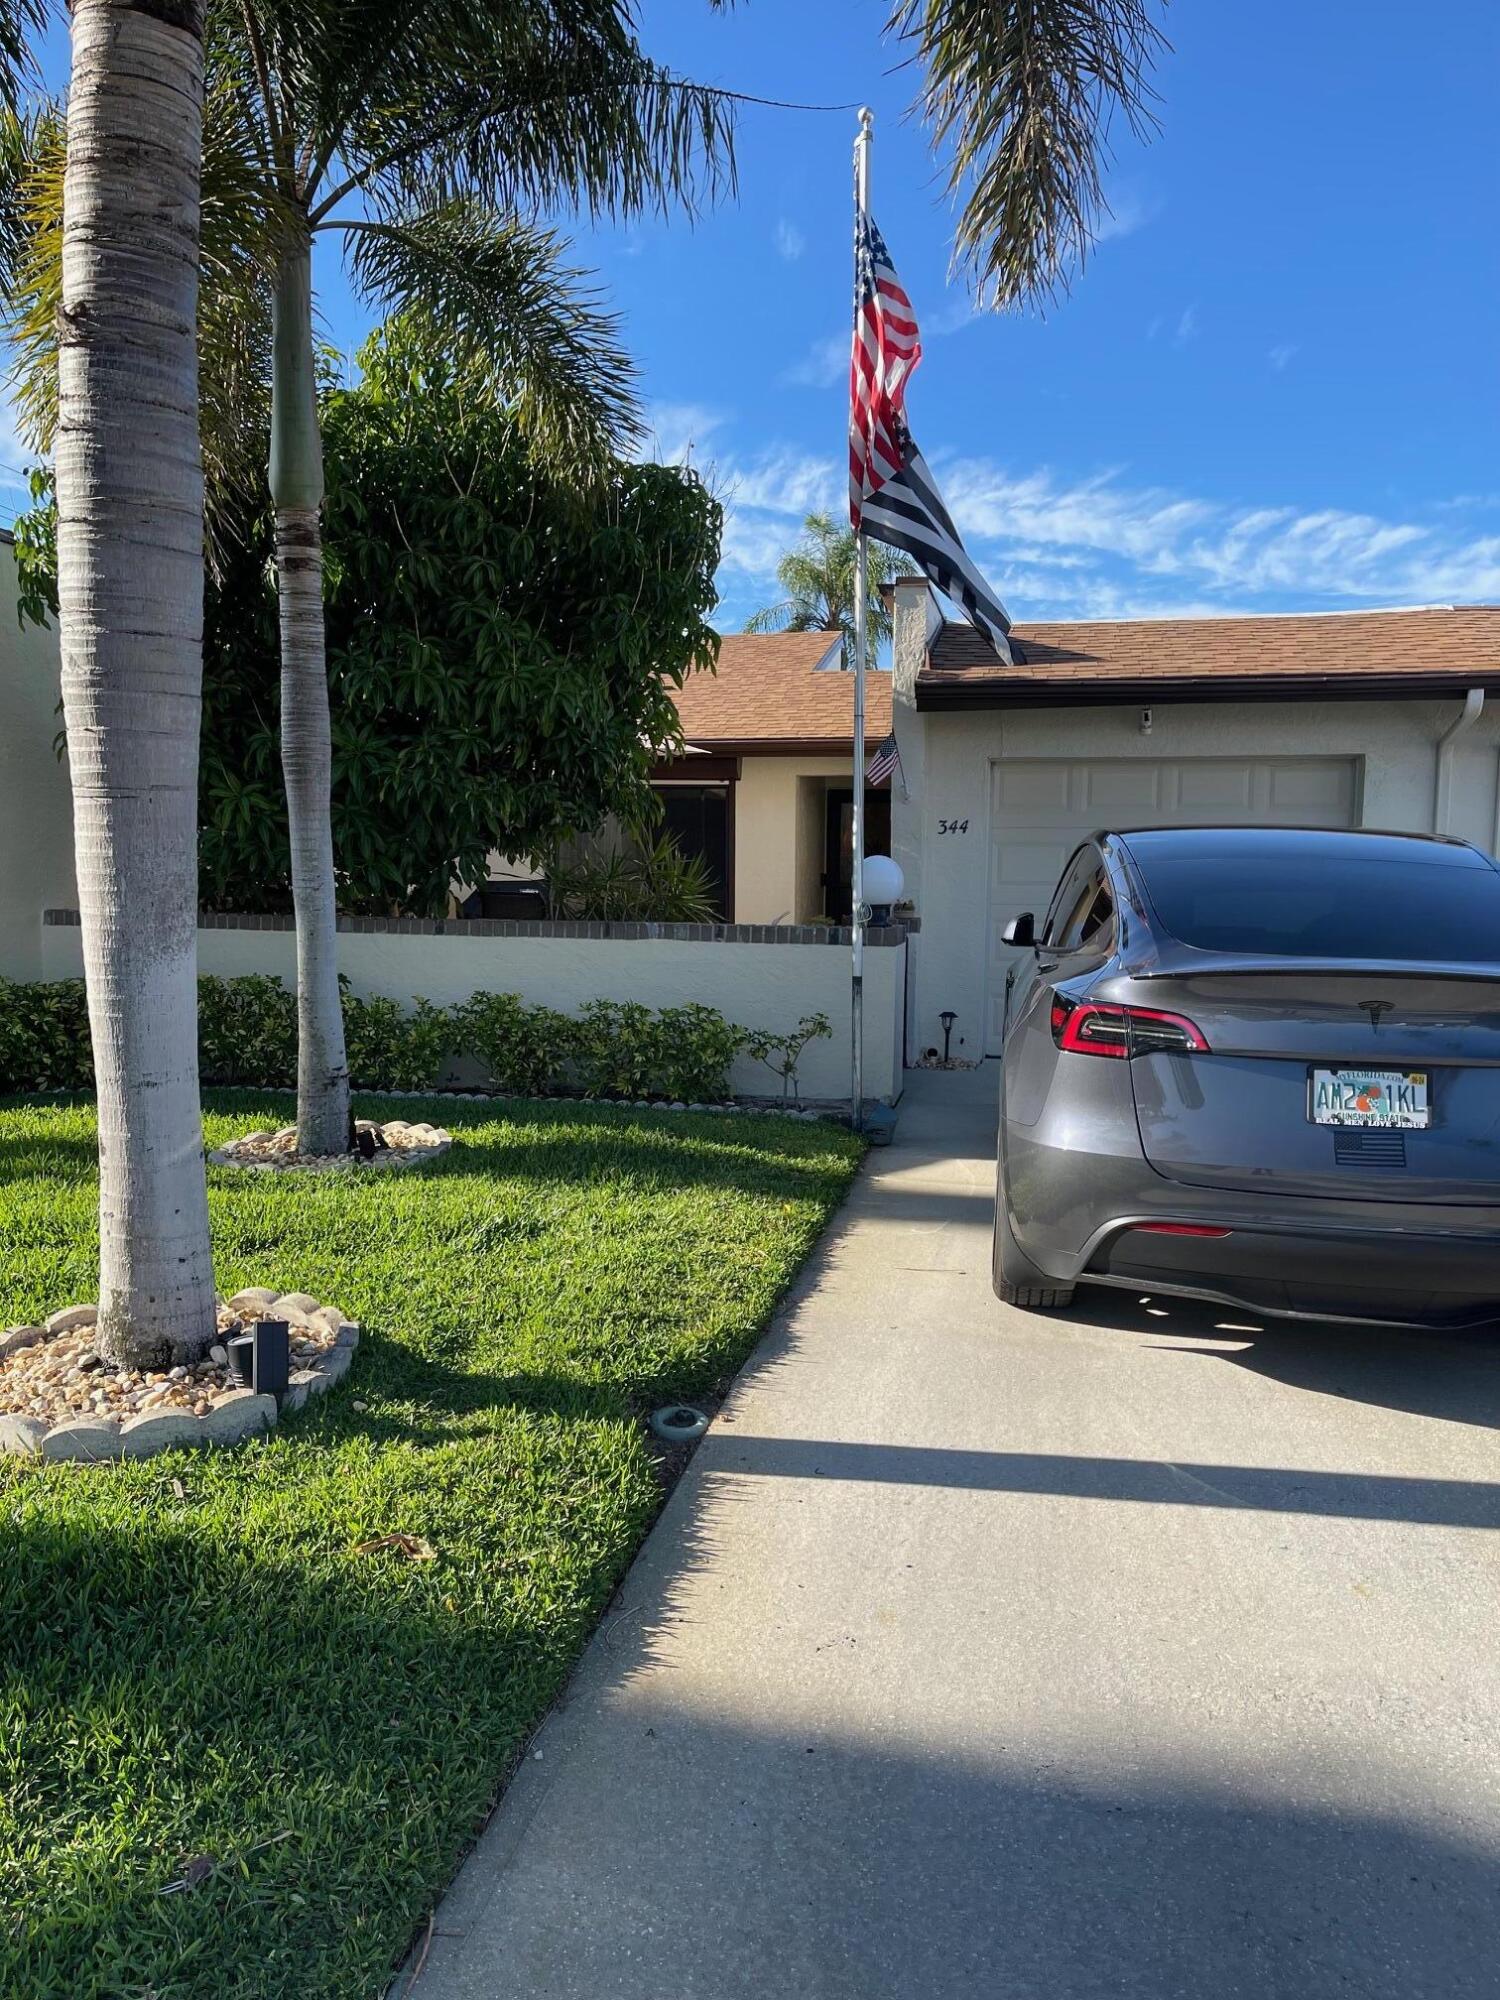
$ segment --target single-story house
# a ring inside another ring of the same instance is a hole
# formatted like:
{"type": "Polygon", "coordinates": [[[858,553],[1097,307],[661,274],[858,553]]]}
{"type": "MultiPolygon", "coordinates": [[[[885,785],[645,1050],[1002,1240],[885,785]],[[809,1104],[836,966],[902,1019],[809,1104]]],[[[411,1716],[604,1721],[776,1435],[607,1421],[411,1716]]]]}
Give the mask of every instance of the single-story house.
{"type": "MultiPolygon", "coordinates": [[[[723,637],[716,672],[693,674],[674,698],[691,755],[656,769],[652,780],[664,800],[668,825],[687,850],[708,854],[724,887],[722,917],[742,923],[796,923],[849,917],[851,867],[853,675],[842,671],[839,634],[808,632],[723,637]]],[[[875,749],[891,732],[891,675],[874,671],[866,677],[866,745],[875,749]]],[[[867,849],[885,852],[890,838],[889,792],[868,793],[867,849]]]]}
{"type": "MultiPolygon", "coordinates": [[[[703,859],[716,892],[716,917],[725,923],[784,924],[849,920],[851,899],[853,675],[842,671],[842,641],[838,633],[816,631],[722,637],[716,671],[694,673],[673,695],[686,741],[683,756],[656,765],[650,781],[663,806],[663,826],[685,854],[703,859]]],[[[489,881],[460,904],[471,915],[522,916],[544,907],[544,881],[536,863],[491,855],[489,881]]],[[[891,731],[891,675],[873,670],[866,678],[866,752],[882,744],[891,731]]],[[[867,792],[867,853],[889,851],[890,811],[888,790],[867,792]]],[[[618,836],[608,827],[601,836],[606,847],[618,836]]]]}
{"type": "Polygon", "coordinates": [[[1018,624],[1011,635],[1014,663],[1006,666],[972,625],[954,618],[918,577],[894,585],[893,722],[903,768],[893,787],[893,850],[921,923],[908,956],[908,1056],[941,1043],[940,1013],[954,1012],[953,1054],[996,1054],[1004,979],[1013,954],[1000,940],[1001,925],[1022,910],[1044,911],[1064,861],[1081,839],[1103,826],[1237,822],[1448,832],[1500,852],[1500,606],[1321,614],[1018,624]]]}

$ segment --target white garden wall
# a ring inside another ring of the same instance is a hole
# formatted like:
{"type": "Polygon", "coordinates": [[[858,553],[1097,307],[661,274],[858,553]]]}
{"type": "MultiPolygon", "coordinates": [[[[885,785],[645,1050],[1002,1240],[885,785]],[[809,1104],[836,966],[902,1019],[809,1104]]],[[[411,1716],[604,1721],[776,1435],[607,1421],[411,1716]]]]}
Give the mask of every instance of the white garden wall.
{"type": "MultiPolygon", "coordinates": [[[[339,937],[340,967],[361,995],[452,1004],[479,990],[508,992],[571,1015],[592,999],[632,1000],[656,1009],[696,1002],[711,1006],[741,1026],[784,1032],[809,1013],[826,1012],[834,1036],[810,1045],[799,1068],[803,1098],[848,1100],[850,1084],[850,956],[848,933],[793,926],[663,926],[345,919],[339,937]]],[[[865,952],[865,1095],[893,1100],[900,1095],[906,947],[903,934],[891,932],[893,942],[871,945],[865,952]]],[[[208,919],[198,933],[200,971],[216,975],[269,974],[294,982],[295,940],[286,918],[208,919]]],[[[78,928],[55,913],[44,930],[43,978],[74,977],[82,972],[78,928]]],[[[732,1070],[731,1085],[740,1094],[774,1094],[780,1086],[766,1068],[742,1057],[732,1070]]]]}
{"type": "Polygon", "coordinates": [[[0,976],[24,980],[41,976],[44,908],[75,903],[70,787],[66,767],[53,752],[59,729],[60,660],[56,630],[17,625],[14,555],[9,537],[0,533],[0,976]]]}

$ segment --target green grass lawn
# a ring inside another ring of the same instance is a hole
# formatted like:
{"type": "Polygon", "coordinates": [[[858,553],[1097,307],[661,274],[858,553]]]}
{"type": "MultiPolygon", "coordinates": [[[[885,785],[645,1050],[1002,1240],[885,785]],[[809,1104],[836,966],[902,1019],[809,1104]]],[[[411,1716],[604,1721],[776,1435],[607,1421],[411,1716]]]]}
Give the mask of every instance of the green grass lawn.
{"type": "MultiPolygon", "coordinates": [[[[234,1451],[169,1453],[135,1465],[0,1463],[0,1994],[22,2000],[350,2000],[377,1995],[584,1645],[658,1507],[662,1488],[640,1416],[660,1400],[713,1392],[737,1369],[849,1183],[858,1144],[834,1128],[779,1120],[655,1114],[582,1104],[429,1104],[362,1098],[362,1115],[428,1117],[454,1130],[456,1147],[433,1167],[402,1175],[318,1177],[209,1171],[219,1290],[264,1283],[306,1290],[363,1322],[364,1337],[347,1383],[266,1438],[234,1451]],[[353,1553],[360,1540],[399,1529],[433,1544],[435,1562],[353,1553]],[[187,1892],[162,1894],[197,1856],[220,1864],[187,1892]]],[[[93,1109],[12,1101],[0,1105],[0,1328],[96,1296],[93,1109]]],[[[287,1121],[290,1100],[273,1094],[210,1097],[208,1141],[287,1121]]]]}

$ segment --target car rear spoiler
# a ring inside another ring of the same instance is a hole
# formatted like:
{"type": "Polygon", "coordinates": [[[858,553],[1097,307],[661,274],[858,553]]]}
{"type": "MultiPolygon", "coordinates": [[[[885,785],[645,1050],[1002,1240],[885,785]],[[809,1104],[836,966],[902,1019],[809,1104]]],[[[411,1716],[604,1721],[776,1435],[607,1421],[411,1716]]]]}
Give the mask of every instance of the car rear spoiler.
{"type": "Polygon", "coordinates": [[[1344,959],[1219,954],[1179,945],[1119,967],[1121,974],[1135,980],[1174,979],[1201,977],[1263,975],[1365,978],[1379,977],[1458,980],[1492,984],[1500,981],[1500,961],[1486,964],[1344,959]]]}

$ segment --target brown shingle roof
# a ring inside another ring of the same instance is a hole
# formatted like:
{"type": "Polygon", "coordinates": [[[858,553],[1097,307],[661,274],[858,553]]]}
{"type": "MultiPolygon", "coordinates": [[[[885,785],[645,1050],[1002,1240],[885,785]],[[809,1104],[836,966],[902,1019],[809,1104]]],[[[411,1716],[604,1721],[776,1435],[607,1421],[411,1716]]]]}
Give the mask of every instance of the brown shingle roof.
{"type": "Polygon", "coordinates": [[[1480,606],[1421,610],[1212,618],[1017,624],[1011,636],[1019,648],[1016,667],[1004,668],[980,633],[962,622],[947,622],[935,637],[918,688],[918,706],[948,706],[1091,695],[1096,699],[1142,692],[1222,698],[1229,693],[1369,692],[1383,696],[1458,686],[1500,684],[1500,607],[1480,606]]]}
{"type": "MultiPolygon", "coordinates": [[[[836,634],[818,632],[724,636],[716,673],[695,673],[673,695],[688,743],[708,749],[798,747],[840,749],[849,743],[853,724],[853,676],[836,668],[819,671],[819,665],[839,642],[836,634]]],[[[879,743],[891,730],[891,681],[888,672],[871,672],[866,679],[866,742],[879,743]]]]}

